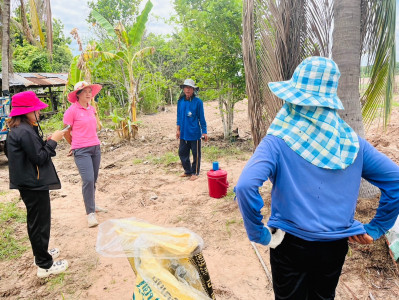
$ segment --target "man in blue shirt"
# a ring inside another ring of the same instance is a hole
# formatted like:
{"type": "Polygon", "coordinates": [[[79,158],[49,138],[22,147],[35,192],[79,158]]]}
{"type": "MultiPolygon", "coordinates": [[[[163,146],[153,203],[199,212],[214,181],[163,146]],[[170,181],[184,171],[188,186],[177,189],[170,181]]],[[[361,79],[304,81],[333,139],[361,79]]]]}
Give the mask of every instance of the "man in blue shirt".
{"type": "Polygon", "coordinates": [[[392,227],[399,213],[399,167],[365,140],[357,136],[353,129],[339,117],[337,110],[344,109],[336,93],[340,72],[334,61],[320,57],[311,57],[304,60],[296,69],[291,80],[282,82],[270,82],[269,87],[274,94],[285,102],[268,130],[266,135],[243,170],[235,189],[239,206],[248,236],[251,241],[270,246],[270,260],[273,278],[273,287],[276,299],[294,300],[311,299],[334,299],[336,288],[348,248],[347,241],[370,244],[392,227]],[[365,226],[354,218],[361,177],[381,189],[381,196],[378,209],[373,219],[365,226]],[[263,217],[260,212],[264,202],[259,193],[259,189],[268,178],[273,184],[272,192],[271,215],[265,227],[262,221],[263,217]]]}
{"type": "Polygon", "coordinates": [[[190,177],[191,181],[196,180],[198,178],[200,170],[201,152],[201,137],[207,142],[208,138],[207,133],[207,127],[204,115],[203,101],[197,96],[199,88],[197,87],[192,79],[186,79],[180,87],[183,91],[177,105],[177,127],[176,138],[180,139],[179,152],[179,156],[185,172],[180,177],[190,177]],[[190,162],[190,149],[193,156],[193,163],[190,162]]]}

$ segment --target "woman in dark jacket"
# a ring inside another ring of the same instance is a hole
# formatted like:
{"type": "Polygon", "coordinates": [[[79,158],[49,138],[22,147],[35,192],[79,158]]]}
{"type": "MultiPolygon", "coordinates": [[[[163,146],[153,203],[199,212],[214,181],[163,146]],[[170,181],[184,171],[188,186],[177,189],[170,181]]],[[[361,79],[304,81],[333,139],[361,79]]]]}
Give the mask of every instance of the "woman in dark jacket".
{"type": "Polygon", "coordinates": [[[22,199],[27,209],[27,229],[35,259],[35,263],[38,267],[37,276],[41,278],[60,273],[67,269],[68,265],[67,260],[53,261],[59,254],[59,250],[55,248],[49,251],[48,247],[50,235],[51,217],[49,190],[60,189],[61,185],[51,158],[56,155],[55,148],[64,135],[64,131],[55,131],[47,141],[43,141],[43,134],[38,123],[40,111],[49,105],[40,101],[34,92],[28,91],[16,94],[12,98],[12,108],[8,124],[10,131],[7,140],[7,152],[9,164],[10,188],[19,190],[22,199]]]}

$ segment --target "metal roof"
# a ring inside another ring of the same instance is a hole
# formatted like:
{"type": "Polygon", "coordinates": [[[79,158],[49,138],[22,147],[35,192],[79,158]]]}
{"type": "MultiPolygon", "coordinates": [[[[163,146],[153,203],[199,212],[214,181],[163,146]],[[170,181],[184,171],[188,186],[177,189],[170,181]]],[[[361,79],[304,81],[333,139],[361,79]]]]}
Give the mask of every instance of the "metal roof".
{"type": "MultiPolygon", "coordinates": [[[[68,73],[14,73],[10,75],[9,84],[10,87],[14,86],[37,87],[61,86],[65,86],[67,82],[68,77],[68,73]]],[[[2,79],[2,75],[0,73],[0,79],[2,79]]]]}

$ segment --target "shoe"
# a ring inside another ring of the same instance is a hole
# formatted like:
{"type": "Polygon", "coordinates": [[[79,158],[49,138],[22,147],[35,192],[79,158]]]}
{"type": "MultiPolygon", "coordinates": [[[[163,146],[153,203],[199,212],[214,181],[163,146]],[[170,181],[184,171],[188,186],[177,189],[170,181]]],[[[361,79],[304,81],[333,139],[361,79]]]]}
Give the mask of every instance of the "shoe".
{"type": "MultiPolygon", "coordinates": [[[[48,252],[52,257],[53,260],[59,257],[60,253],[60,250],[57,248],[53,248],[49,250],[48,251],[48,252]]],[[[35,258],[34,256],[33,265],[36,265],[35,258]]]]}
{"type": "Polygon", "coordinates": [[[44,278],[49,276],[53,274],[58,274],[63,272],[68,268],[68,264],[67,260],[61,260],[53,262],[53,264],[49,269],[45,269],[38,267],[37,274],[38,277],[40,278],[44,278]]]}
{"type": "Polygon", "coordinates": [[[188,174],[184,173],[179,176],[180,177],[190,177],[191,175],[192,174],[188,174]]]}
{"type": "Polygon", "coordinates": [[[95,216],[95,213],[91,213],[87,215],[88,221],[88,226],[89,228],[97,226],[99,224],[95,216]]]}
{"type": "Polygon", "coordinates": [[[109,211],[107,209],[97,206],[95,206],[95,212],[102,212],[106,213],[109,211]]]}
{"type": "Polygon", "coordinates": [[[198,179],[198,175],[192,175],[189,180],[192,181],[194,181],[198,179]]]}

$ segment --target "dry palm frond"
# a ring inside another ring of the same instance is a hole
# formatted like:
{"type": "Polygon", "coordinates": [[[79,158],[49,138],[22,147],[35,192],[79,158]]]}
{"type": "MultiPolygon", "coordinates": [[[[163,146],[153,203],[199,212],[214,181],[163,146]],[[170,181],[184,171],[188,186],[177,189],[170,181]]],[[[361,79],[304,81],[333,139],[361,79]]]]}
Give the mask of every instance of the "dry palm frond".
{"type": "Polygon", "coordinates": [[[74,39],[75,39],[79,46],[79,51],[83,51],[83,44],[78,33],[78,29],[77,28],[73,28],[70,33],[74,39]]]}
{"type": "Polygon", "coordinates": [[[39,40],[42,47],[44,47],[44,43],[45,39],[41,28],[39,16],[37,12],[37,10],[35,0],[29,0],[30,13],[32,26],[33,32],[35,36],[35,37],[39,37],[39,40]]]}
{"type": "Polygon", "coordinates": [[[36,46],[41,46],[33,36],[27,20],[25,6],[24,0],[20,0],[20,14],[22,26],[22,29],[25,36],[29,43],[36,46]]]}
{"type": "Polygon", "coordinates": [[[316,55],[329,56],[331,51],[331,21],[333,12],[331,0],[245,0],[243,16],[243,50],[249,108],[249,114],[255,147],[260,141],[283,103],[271,93],[267,86],[268,82],[286,80],[290,79],[297,65],[306,57],[316,55]]]}
{"type": "Polygon", "coordinates": [[[382,112],[384,127],[389,123],[389,118],[391,113],[392,105],[395,65],[396,60],[395,53],[395,42],[396,0],[376,0],[372,1],[362,0],[362,54],[366,56],[368,61],[368,66],[372,66],[370,73],[370,84],[361,99],[363,120],[366,128],[370,126],[372,121],[382,112]]]}

